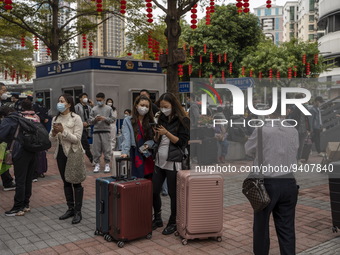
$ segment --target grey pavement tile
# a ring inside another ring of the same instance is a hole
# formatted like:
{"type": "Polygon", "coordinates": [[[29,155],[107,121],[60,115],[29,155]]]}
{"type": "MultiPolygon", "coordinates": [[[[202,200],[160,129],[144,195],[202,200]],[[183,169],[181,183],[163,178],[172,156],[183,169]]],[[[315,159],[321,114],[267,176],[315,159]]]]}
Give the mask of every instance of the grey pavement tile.
{"type": "Polygon", "coordinates": [[[30,244],[24,245],[23,247],[27,252],[31,252],[32,251],[37,250],[37,247],[32,243],[30,244]]]}
{"type": "Polygon", "coordinates": [[[59,242],[53,239],[49,239],[51,240],[45,240],[46,244],[50,247],[56,246],[60,244],[59,242]]]}
{"type": "Polygon", "coordinates": [[[15,240],[19,243],[18,244],[22,246],[23,245],[31,243],[30,242],[30,240],[29,240],[25,237],[21,238],[19,238],[15,240]]]}
{"type": "Polygon", "coordinates": [[[11,247],[11,252],[14,254],[21,254],[26,252],[26,251],[23,247],[19,246],[15,246],[17,247],[11,247]]]}
{"type": "Polygon", "coordinates": [[[32,243],[37,242],[42,240],[36,235],[33,235],[26,238],[32,243]]]}
{"type": "Polygon", "coordinates": [[[48,248],[49,247],[47,243],[43,241],[40,241],[33,244],[38,248],[36,249],[41,249],[48,248]]]}
{"type": "Polygon", "coordinates": [[[22,233],[20,232],[10,232],[10,236],[14,239],[20,238],[23,237],[22,233]]]}
{"type": "Polygon", "coordinates": [[[30,236],[35,234],[30,230],[25,230],[27,231],[23,231],[22,234],[24,237],[27,237],[30,236]]]}
{"type": "Polygon", "coordinates": [[[4,242],[7,241],[12,240],[12,237],[8,234],[4,234],[0,235],[0,241],[4,242]]]}

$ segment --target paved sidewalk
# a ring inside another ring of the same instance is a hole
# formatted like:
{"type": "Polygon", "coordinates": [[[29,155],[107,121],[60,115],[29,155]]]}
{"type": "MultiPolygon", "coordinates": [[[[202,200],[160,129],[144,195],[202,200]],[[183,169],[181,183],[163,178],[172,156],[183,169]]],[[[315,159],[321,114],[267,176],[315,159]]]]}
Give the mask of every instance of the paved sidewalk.
{"type": "MultiPolygon", "coordinates": [[[[246,199],[241,193],[241,186],[245,175],[225,173],[224,208],[224,227],[223,242],[218,242],[211,240],[199,240],[189,241],[187,246],[182,245],[179,238],[174,236],[163,236],[160,229],[153,232],[152,240],[142,239],[126,243],[124,248],[118,248],[114,242],[107,242],[100,236],[94,236],[95,224],[95,178],[106,175],[102,173],[93,174],[91,165],[87,162],[88,172],[88,177],[84,183],[85,191],[83,210],[83,219],[80,224],[72,225],[71,220],[59,221],[58,217],[65,212],[66,207],[61,180],[51,151],[48,155],[49,169],[45,178],[40,178],[37,183],[33,183],[33,193],[31,203],[31,212],[22,217],[6,217],[3,212],[10,209],[13,203],[14,192],[5,192],[0,190],[0,255],[27,254],[162,254],[252,254],[252,210],[246,199]]],[[[306,174],[297,174],[297,179],[300,186],[300,190],[296,218],[297,251],[299,255],[315,254],[340,254],[339,233],[332,233],[332,228],[327,175],[320,173],[311,173],[307,178],[306,174]]],[[[271,223],[271,249],[270,254],[279,254],[278,244],[273,223],[271,223]]],[[[169,197],[162,197],[164,202],[163,219],[166,220],[169,216],[169,197]]],[[[315,156],[310,159],[310,163],[320,163],[321,158],[315,156]]],[[[232,163],[239,166],[252,163],[248,161],[240,161],[232,163]]]]}

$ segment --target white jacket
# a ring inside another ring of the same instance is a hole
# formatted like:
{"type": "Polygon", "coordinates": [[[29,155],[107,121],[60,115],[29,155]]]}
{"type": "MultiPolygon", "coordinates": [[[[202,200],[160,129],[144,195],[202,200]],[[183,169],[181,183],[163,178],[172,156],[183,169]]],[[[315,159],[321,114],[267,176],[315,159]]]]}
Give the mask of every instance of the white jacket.
{"type": "Polygon", "coordinates": [[[59,146],[61,144],[65,155],[68,156],[69,151],[72,146],[74,152],[80,148],[84,151],[81,144],[81,140],[83,129],[83,123],[79,115],[72,112],[72,117],[70,113],[64,115],[60,114],[57,119],[57,121],[55,116],[52,121],[52,127],[54,123],[61,123],[64,129],[62,133],[58,133],[56,136],[52,137],[52,128],[51,130],[49,135],[51,142],[57,142],[56,150],[54,154],[54,158],[56,158],[58,154],[59,146]]]}

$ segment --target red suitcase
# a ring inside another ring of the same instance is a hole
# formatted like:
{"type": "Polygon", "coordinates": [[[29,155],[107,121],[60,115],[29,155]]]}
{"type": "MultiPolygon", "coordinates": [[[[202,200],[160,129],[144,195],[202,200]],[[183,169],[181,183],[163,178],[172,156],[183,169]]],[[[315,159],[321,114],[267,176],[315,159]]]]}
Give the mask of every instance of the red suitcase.
{"type": "Polygon", "coordinates": [[[205,174],[192,171],[183,170],[177,172],[177,217],[176,221],[177,227],[177,232],[174,234],[182,236],[182,244],[186,245],[188,239],[202,238],[215,238],[218,242],[222,241],[223,225],[223,190],[224,180],[222,174],[205,174]]]}
{"type": "MultiPolygon", "coordinates": [[[[112,238],[114,240],[118,241],[117,244],[120,248],[124,246],[124,242],[144,237],[148,239],[152,238],[152,182],[149,180],[141,178],[136,179],[132,178],[125,178],[127,179],[118,180],[109,184],[109,234],[112,238]]],[[[117,163],[118,165],[122,159],[117,159],[117,163]]],[[[131,172],[129,168],[127,172],[131,172]]]]}

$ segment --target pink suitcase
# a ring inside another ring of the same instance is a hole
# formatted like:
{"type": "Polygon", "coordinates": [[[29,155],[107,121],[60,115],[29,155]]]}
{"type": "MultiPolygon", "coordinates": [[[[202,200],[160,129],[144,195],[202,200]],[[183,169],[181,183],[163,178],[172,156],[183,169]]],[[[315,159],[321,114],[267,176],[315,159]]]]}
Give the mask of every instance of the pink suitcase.
{"type": "Polygon", "coordinates": [[[177,227],[177,232],[174,234],[182,236],[182,244],[186,245],[188,239],[195,239],[216,238],[217,241],[222,241],[223,223],[223,190],[224,180],[222,174],[214,174],[198,173],[194,171],[183,170],[178,172],[177,177],[177,217],[176,221],[177,227]]]}

